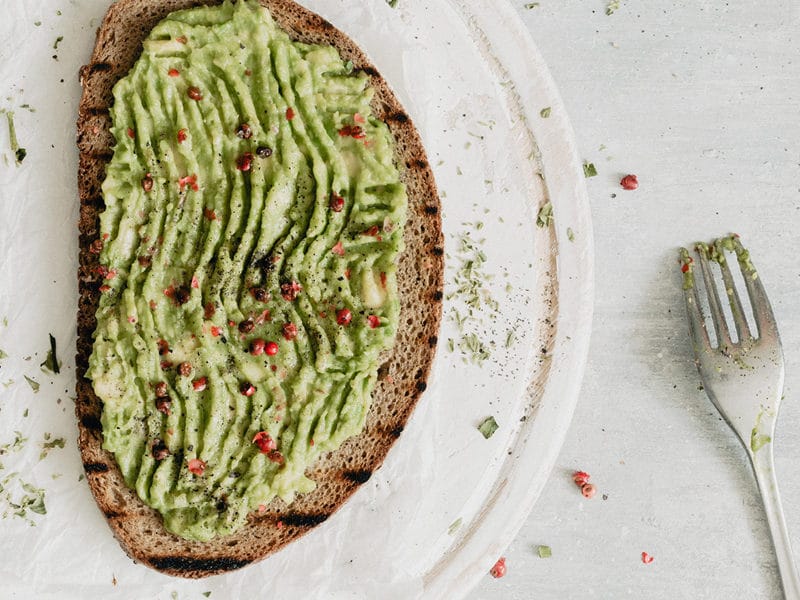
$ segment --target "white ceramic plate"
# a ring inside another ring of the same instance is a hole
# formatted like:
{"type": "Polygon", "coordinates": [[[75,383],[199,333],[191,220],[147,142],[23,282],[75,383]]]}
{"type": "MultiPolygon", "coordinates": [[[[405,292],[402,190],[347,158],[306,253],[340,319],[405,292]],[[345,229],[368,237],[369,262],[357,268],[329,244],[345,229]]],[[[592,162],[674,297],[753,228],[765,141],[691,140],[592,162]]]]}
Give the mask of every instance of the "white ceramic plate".
{"type": "Polygon", "coordinates": [[[0,317],[9,316],[9,327],[0,327],[0,347],[11,355],[1,363],[0,383],[15,380],[3,392],[0,445],[20,429],[35,441],[47,431],[67,438],[68,445],[40,462],[37,444],[3,459],[6,468],[27,473],[31,482],[47,489],[48,515],[35,518],[35,528],[16,518],[4,521],[0,557],[0,580],[21,598],[172,598],[199,598],[207,590],[215,598],[271,596],[285,598],[452,598],[464,595],[489,569],[527,517],[550,472],[572,416],[586,356],[592,309],[592,235],[583,177],[566,114],[545,65],[513,9],[504,2],[453,0],[400,0],[394,10],[382,0],[309,0],[305,3],[352,36],[364,48],[396,91],[422,134],[442,196],[447,258],[445,317],[434,372],[427,391],[386,463],[337,514],[299,541],[264,562],[230,574],[196,582],[176,580],[131,563],[112,538],[80,475],[72,411],[76,252],[76,152],[73,141],[78,96],[77,69],[87,58],[107,0],[73,0],[55,9],[12,0],[0,28],[0,77],[12,91],[3,108],[15,109],[20,140],[29,153],[21,167],[0,160],[0,291],[0,317]],[[456,292],[467,256],[460,249],[465,234],[484,255],[478,305],[459,329],[454,319],[468,315],[464,294],[456,292]],[[57,335],[65,367],[56,378],[40,372],[49,331],[57,335]],[[549,198],[556,218],[550,227],[536,227],[537,212],[549,198]],[[492,415],[501,427],[488,441],[477,431],[477,424],[492,415]],[[478,365],[470,360],[477,343],[486,346],[490,357],[478,365]],[[23,381],[26,373],[42,383],[38,395],[23,381]],[[37,113],[20,108],[29,103],[37,113]]]}

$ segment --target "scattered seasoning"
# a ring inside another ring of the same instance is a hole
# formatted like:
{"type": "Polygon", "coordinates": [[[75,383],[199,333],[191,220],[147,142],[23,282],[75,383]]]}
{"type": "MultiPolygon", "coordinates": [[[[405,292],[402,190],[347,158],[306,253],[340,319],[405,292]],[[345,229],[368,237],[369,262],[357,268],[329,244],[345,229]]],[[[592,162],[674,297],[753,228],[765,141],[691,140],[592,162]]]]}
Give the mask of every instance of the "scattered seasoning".
{"type": "Polygon", "coordinates": [[[506,340],[505,345],[506,348],[510,348],[516,340],[516,335],[515,331],[512,329],[508,332],[506,340]]]}
{"type": "Polygon", "coordinates": [[[263,303],[269,301],[269,295],[267,291],[263,288],[259,287],[253,287],[250,291],[256,301],[263,303]]]}
{"type": "Polygon", "coordinates": [[[252,164],[253,158],[253,154],[249,152],[246,152],[236,159],[236,168],[243,172],[250,171],[252,164]]]}
{"type": "Polygon", "coordinates": [[[573,231],[569,226],[566,231],[567,238],[570,242],[574,242],[575,238],[575,235],[573,231]]]}
{"type": "Polygon", "coordinates": [[[151,452],[153,457],[156,461],[160,461],[166,458],[170,455],[170,452],[163,440],[156,438],[153,442],[151,448],[151,452]]]}
{"type": "Polygon", "coordinates": [[[344,65],[345,71],[348,74],[352,73],[353,69],[354,69],[354,65],[353,61],[349,60],[347,61],[346,61],[344,65]]]}
{"type": "Polygon", "coordinates": [[[654,558],[654,557],[643,551],[641,554],[641,559],[644,564],[649,564],[653,562],[654,558]]]}
{"type": "MultiPolygon", "coordinates": [[[[44,369],[48,370],[56,374],[59,374],[61,365],[57,358],[56,344],[56,340],[52,334],[49,334],[50,347],[45,360],[40,366],[44,369]]],[[[4,358],[2,351],[0,351],[0,358],[4,358]]]]}
{"type": "Polygon", "coordinates": [[[593,177],[598,174],[596,168],[593,163],[583,162],[583,168],[584,176],[587,178],[593,177]]]}
{"type": "Polygon", "coordinates": [[[293,108],[289,107],[290,108],[287,108],[285,113],[286,119],[290,121],[294,119],[295,115],[293,108]]]}
{"type": "Polygon", "coordinates": [[[192,365],[188,362],[183,362],[178,365],[177,369],[177,373],[181,376],[187,377],[191,374],[192,370],[192,365]]]}
{"type": "Polygon", "coordinates": [[[177,77],[181,74],[180,73],[177,69],[174,68],[170,68],[168,71],[168,75],[171,77],[177,77]]]}
{"type": "Polygon", "coordinates": [[[165,397],[157,397],[155,403],[157,411],[169,417],[171,413],[171,401],[168,397],[164,396],[165,397]]]}
{"type": "Polygon", "coordinates": [[[182,192],[187,185],[193,190],[198,192],[199,188],[197,182],[197,174],[194,174],[183,177],[179,178],[178,185],[179,183],[179,190],[182,192]]]}
{"type": "Polygon", "coordinates": [[[551,547],[546,545],[539,545],[537,549],[537,553],[540,558],[550,558],[552,555],[551,547]]]}
{"type": "Polygon", "coordinates": [[[175,41],[180,42],[178,43],[186,44],[188,41],[187,37],[182,35],[176,38],[175,37],[175,41]]]}
{"type": "Polygon", "coordinates": [[[294,301],[302,290],[302,285],[295,281],[282,283],[280,287],[282,297],[287,301],[294,301]]]}
{"type": "Polygon", "coordinates": [[[190,99],[197,101],[203,100],[203,96],[200,89],[195,86],[190,86],[187,91],[187,94],[190,99]]]}
{"type": "Polygon", "coordinates": [[[380,325],[380,319],[378,316],[374,315],[369,315],[367,318],[368,326],[372,329],[378,328],[380,325]]]}
{"type": "Polygon", "coordinates": [[[458,247],[456,252],[457,264],[455,273],[452,279],[454,287],[447,295],[448,300],[458,298],[462,303],[452,303],[448,318],[457,325],[460,337],[455,345],[460,351],[464,361],[480,364],[491,356],[489,350],[477,335],[477,331],[483,324],[483,319],[492,317],[499,313],[499,305],[486,288],[486,282],[491,278],[485,271],[486,256],[478,245],[484,241],[475,242],[467,232],[458,236],[458,247]]]}
{"type": "Polygon", "coordinates": [[[14,115],[13,111],[6,111],[6,117],[8,125],[9,135],[11,150],[15,157],[16,165],[20,165],[27,155],[25,148],[20,147],[16,135],[16,131],[14,121],[14,115]]]}
{"type": "Polygon", "coordinates": [[[240,332],[245,334],[250,333],[255,329],[255,323],[253,319],[249,318],[239,323],[238,328],[240,332]]]}
{"type": "Polygon", "coordinates": [[[587,483],[591,476],[587,473],[582,471],[576,471],[573,475],[573,480],[575,484],[579,487],[581,487],[587,483]]]}
{"type": "Polygon", "coordinates": [[[259,338],[252,341],[250,347],[250,353],[254,356],[258,356],[264,353],[265,348],[266,344],[266,341],[260,338],[259,338]]]}
{"type": "Polygon", "coordinates": [[[251,397],[255,393],[256,389],[252,383],[248,382],[242,382],[239,387],[239,390],[241,394],[247,397],[251,397]]]}
{"type": "Polygon", "coordinates": [[[605,11],[606,15],[611,15],[615,13],[620,7],[620,0],[609,0],[606,7],[605,11]]]}
{"type": "Polygon", "coordinates": [[[204,391],[207,387],[207,377],[201,377],[194,380],[192,383],[194,391],[200,392],[204,391]]]}
{"type": "Polygon", "coordinates": [[[553,220],[553,209],[551,201],[547,201],[540,209],[537,216],[536,225],[541,228],[549,227],[553,220]]]}
{"type": "Polygon", "coordinates": [[[252,136],[252,130],[248,123],[242,123],[236,131],[236,136],[242,139],[250,139],[252,136]]]}
{"type": "Polygon", "coordinates": [[[40,384],[28,376],[26,374],[24,377],[26,381],[27,381],[34,393],[38,393],[40,388],[40,384]]]}
{"type": "Polygon", "coordinates": [[[585,483],[581,488],[581,493],[585,498],[590,499],[596,494],[596,489],[594,485],[590,483],[585,483]]]}
{"type": "Polygon", "coordinates": [[[331,248],[331,252],[341,257],[345,256],[345,251],[343,245],[341,241],[339,241],[331,248]]]}
{"type": "Polygon", "coordinates": [[[207,598],[210,597],[211,593],[211,591],[206,591],[205,593],[204,591],[202,595],[207,598]]]}
{"type": "Polygon", "coordinates": [[[141,183],[143,189],[146,193],[151,191],[155,182],[152,177],[148,172],[142,180],[141,183]]]}
{"type": "Polygon", "coordinates": [[[489,439],[500,428],[493,416],[490,416],[482,421],[477,427],[480,432],[484,437],[485,439],[489,439]]]}
{"type": "Polygon", "coordinates": [[[343,197],[333,192],[330,199],[329,204],[330,209],[334,212],[340,212],[343,210],[345,202],[343,197]]]}
{"type": "Polygon", "coordinates": [[[259,146],[256,150],[256,155],[261,158],[266,158],[272,155],[273,152],[271,148],[266,146],[259,146]]]}
{"type": "Polygon", "coordinates": [[[288,341],[294,340],[297,336],[298,332],[297,326],[293,323],[289,322],[284,324],[282,328],[283,337],[288,341]]]}
{"type": "Polygon", "coordinates": [[[269,356],[273,356],[277,354],[279,350],[279,347],[277,343],[273,341],[269,341],[271,342],[267,342],[264,348],[264,352],[269,356]]]}
{"type": "Polygon", "coordinates": [[[40,461],[46,458],[50,451],[56,448],[64,449],[65,445],[65,438],[58,437],[60,438],[49,439],[51,434],[47,433],[43,442],[42,443],[42,451],[40,452],[39,459],[40,461]]]}
{"type": "Polygon", "coordinates": [[[346,308],[343,308],[336,311],[336,318],[337,324],[342,326],[346,326],[350,324],[352,320],[352,314],[350,310],[346,308]]]}
{"type": "Polygon", "coordinates": [[[398,0],[386,0],[387,4],[392,8],[396,8],[397,4],[398,4],[398,0]]]}
{"type": "Polygon", "coordinates": [[[549,118],[549,117],[551,113],[551,107],[546,107],[542,109],[541,108],[540,115],[542,118],[549,118]]]}
{"type": "Polygon", "coordinates": [[[451,524],[448,529],[448,534],[452,536],[460,527],[462,524],[462,518],[460,517],[451,523],[451,524]]]}
{"type": "Polygon", "coordinates": [[[186,129],[179,129],[177,133],[177,139],[178,143],[183,143],[187,138],[187,134],[186,129]]]}
{"type": "Polygon", "coordinates": [[[503,577],[506,573],[507,569],[505,561],[505,557],[501,557],[490,570],[490,575],[495,578],[499,578],[503,577]]]}
{"type": "Polygon", "coordinates": [[[253,438],[252,442],[257,445],[262,454],[266,454],[277,449],[277,445],[273,438],[265,431],[259,431],[253,438]]]}
{"type": "Polygon", "coordinates": [[[630,191],[638,189],[638,180],[636,175],[632,174],[628,174],[621,179],[620,182],[621,187],[625,190],[629,190],[630,191]]]}
{"type": "Polygon", "coordinates": [[[190,472],[198,476],[202,476],[206,467],[206,463],[200,459],[194,458],[188,461],[187,467],[190,472]]]}

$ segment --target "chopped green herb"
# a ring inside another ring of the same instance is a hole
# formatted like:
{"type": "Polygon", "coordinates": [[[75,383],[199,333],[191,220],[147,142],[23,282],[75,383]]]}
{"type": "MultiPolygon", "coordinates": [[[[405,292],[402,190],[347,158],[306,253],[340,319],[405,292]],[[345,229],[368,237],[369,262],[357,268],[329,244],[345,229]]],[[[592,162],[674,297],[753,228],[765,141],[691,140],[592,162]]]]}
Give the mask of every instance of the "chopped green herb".
{"type": "Polygon", "coordinates": [[[37,27],[41,26],[42,22],[37,20],[37,21],[34,22],[34,25],[37,27]]]}
{"type": "Polygon", "coordinates": [[[452,535],[459,529],[462,524],[462,519],[463,518],[459,517],[449,526],[448,531],[448,535],[452,535]]]}
{"type": "Polygon", "coordinates": [[[537,216],[536,225],[541,228],[549,227],[549,226],[553,221],[553,209],[551,201],[547,201],[541,208],[537,216]]]}
{"type": "Polygon", "coordinates": [[[455,348],[454,341],[452,338],[448,338],[448,349],[450,352],[454,352],[455,348]]]}
{"type": "Polygon", "coordinates": [[[574,242],[575,236],[574,232],[569,226],[566,231],[566,233],[567,237],[570,242],[574,242]]]}
{"type": "Polygon", "coordinates": [[[4,350],[0,349],[0,360],[7,358],[8,356],[6,352],[4,350]]]}
{"type": "Polygon", "coordinates": [[[56,341],[53,335],[49,333],[50,348],[47,353],[46,359],[40,366],[44,369],[48,370],[56,374],[60,373],[60,363],[57,358],[56,345],[56,341]]]}
{"type": "MultiPolygon", "coordinates": [[[[65,438],[56,438],[49,441],[44,441],[42,444],[42,450],[39,457],[40,461],[46,458],[50,451],[55,448],[64,448],[65,444],[65,438]]],[[[49,434],[45,435],[45,440],[48,440],[49,434]]]]}
{"type": "Polygon", "coordinates": [[[32,113],[35,113],[36,111],[35,107],[34,109],[30,104],[25,103],[25,104],[20,105],[20,109],[21,108],[25,109],[32,113]]]}
{"type": "Polygon", "coordinates": [[[61,10],[57,10],[56,13],[57,16],[61,16],[62,15],[62,11],[61,10]]]}
{"type": "Polygon", "coordinates": [[[539,545],[537,551],[539,558],[550,558],[552,555],[551,547],[546,545],[539,545]]]}
{"type": "Polygon", "coordinates": [[[60,42],[63,41],[64,37],[62,36],[58,36],[55,41],[53,45],[53,49],[57,49],[60,42]]]}
{"type": "Polygon", "coordinates": [[[526,9],[532,9],[537,8],[541,5],[540,4],[539,2],[529,2],[524,5],[525,10],[526,9]]]}
{"type": "Polygon", "coordinates": [[[620,7],[620,0],[609,0],[606,7],[606,15],[611,15],[615,13],[620,7]]]}
{"type": "Polygon", "coordinates": [[[27,154],[26,150],[20,147],[17,139],[14,121],[14,115],[13,111],[6,111],[6,117],[8,125],[10,143],[12,152],[15,156],[17,164],[21,164],[27,154]]]}
{"type": "Polygon", "coordinates": [[[506,348],[510,348],[516,340],[516,335],[514,330],[510,330],[508,333],[505,344],[506,348]]]}
{"type": "Polygon", "coordinates": [[[12,442],[0,445],[0,456],[12,452],[16,452],[22,449],[24,445],[28,438],[23,437],[22,433],[18,431],[15,431],[15,438],[12,442]]]}
{"type": "Polygon", "coordinates": [[[493,416],[490,416],[480,423],[478,429],[484,438],[488,439],[498,430],[499,426],[493,416]]]}
{"type": "Polygon", "coordinates": [[[542,118],[547,118],[550,116],[551,112],[551,107],[546,107],[542,109],[541,108],[540,115],[542,118]]]}
{"type": "Polygon", "coordinates": [[[397,4],[398,4],[398,0],[386,0],[387,4],[392,8],[396,8],[397,4]]]}
{"type": "Polygon", "coordinates": [[[34,393],[38,393],[38,392],[40,388],[40,384],[31,378],[26,375],[24,377],[26,381],[27,381],[34,393]]]}
{"type": "Polygon", "coordinates": [[[598,174],[596,168],[593,163],[584,162],[583,167],[584,174],[586,178],[593,177],[598,174]]]}
{"type": "Polygon", "coordinates": [[[211,591],[205,591],[207,592],[203,592],[203,596],[207,598],[210,597],[211,593],[211,591]]]}
{"type": "Polygon", "coordinates": [[[29,410],[30,409],[26,408],[23,414],[23,417],[26,418],[29,416],[29,410]]]}
{"type": "Polygon", "coordinates": [[[351,73],[353,72],[354,68],[354,64],[351,60],[347,60],[344,65],[346,73],[350,74],[351,73]]]}

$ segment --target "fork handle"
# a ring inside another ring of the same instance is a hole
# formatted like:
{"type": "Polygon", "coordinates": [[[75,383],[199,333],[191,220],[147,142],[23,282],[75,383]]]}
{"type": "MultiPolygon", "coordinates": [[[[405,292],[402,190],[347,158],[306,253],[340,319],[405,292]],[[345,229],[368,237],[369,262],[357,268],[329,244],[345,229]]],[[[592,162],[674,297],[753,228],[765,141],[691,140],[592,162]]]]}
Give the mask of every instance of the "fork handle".
{"type": "Polygon", "coordinates": [[[781,582],[786,600],[800,600],[800,579],[795,563],[783,511],[774,467],[773,444],[769,442],[753,453],[749,448],[748,452],[761,495],[776,555],[781,582]]]}

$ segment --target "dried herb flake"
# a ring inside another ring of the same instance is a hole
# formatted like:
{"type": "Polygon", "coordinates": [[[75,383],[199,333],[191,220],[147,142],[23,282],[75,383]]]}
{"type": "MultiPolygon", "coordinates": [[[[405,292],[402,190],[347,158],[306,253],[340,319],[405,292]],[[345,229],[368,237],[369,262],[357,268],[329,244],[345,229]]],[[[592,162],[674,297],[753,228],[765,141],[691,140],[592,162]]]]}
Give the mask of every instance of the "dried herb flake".
{"type": "Polygon", "coordinates": [[[53,335],[49,333],[50,348],[47,353],[47,356],[44,362],[40,365],[43,369],[48,370],[56,374],[60,374],[60,363],[57,358],[56,341],[53,335]]]}
{"type": "Polygon", "coordinates": [[[541,228],[545,228],[549,226],[553,221],[553,210],[552,203],[548,200],[541,208],[537,216],[536,225],[541,228]]]}
{"type": "Polygon", "coordinates": [[[485,439],[489,439],[498,430],[499,426],[493,416],[490,416],[480,423],[478,429],[485,439]]]}
{"type": "Polygon", "coordinates": [[[593,163],[584,162],[583,167],[583,171],[586,178],[594,177],[598,174],[596,168],[593,163]]]}
{"type": "Polygon", "coordinates": [[[26,381],[27,381],[34,393],[38,393],[40,388],[40,384],[31,378],[26,375],[24,377],[26,381]]]}

